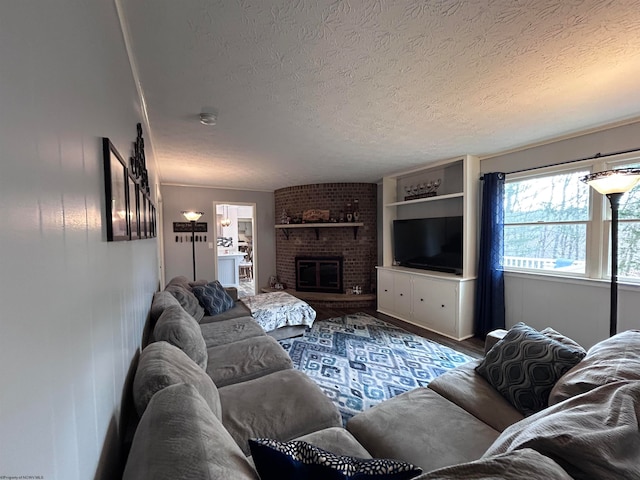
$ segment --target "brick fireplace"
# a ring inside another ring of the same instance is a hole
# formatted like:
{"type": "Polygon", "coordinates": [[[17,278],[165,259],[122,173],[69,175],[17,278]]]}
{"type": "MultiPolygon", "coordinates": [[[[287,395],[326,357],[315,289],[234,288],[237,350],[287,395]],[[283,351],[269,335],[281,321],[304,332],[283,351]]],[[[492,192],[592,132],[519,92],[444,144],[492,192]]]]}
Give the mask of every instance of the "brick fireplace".
{"type": "MultiPolygon", "coordinates": [[[[340,294],[351,294],[353,286],[359,286],[364,294],[369,294],[375,291],[375,268],[377,257],[377,185],[365,183],[331,183],[306,185],[283,188],[275,191],[275,223],[280,225],[283,209],[292,223],[302,218],[305,210],[329,210],[330,217],[339,221],[341,212],[347,224],[347,210],[357,203],[358,221],[364,225],[356,229],[352,226],[331,228],[292,228],[286,233],[279,229],[276,232],[276,273],[280,281],[292,289],[296,289],[296,257],[342,257],[342,286],[340,294]]],[[[343,302],[333,300],[331,305],[357,308],[375,306],[375,300],[354,301],[356,297],[349,297],[348,301],[343,302]]]]}

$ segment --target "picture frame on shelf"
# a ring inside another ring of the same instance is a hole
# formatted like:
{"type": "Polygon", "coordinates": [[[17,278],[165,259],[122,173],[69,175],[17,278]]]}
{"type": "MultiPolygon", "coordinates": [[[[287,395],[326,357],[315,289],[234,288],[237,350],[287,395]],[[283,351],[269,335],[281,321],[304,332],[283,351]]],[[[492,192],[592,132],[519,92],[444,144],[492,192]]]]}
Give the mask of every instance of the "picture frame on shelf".
{"type": "Polygon", "coordinates": [[[102,140],[103,146],[103,156],[105,189],[106,209],[105,213],[107,241],[127,241],[130,237],[128,180],[128,170],[125,162],[109,139],[104,136],[102,140]]]}

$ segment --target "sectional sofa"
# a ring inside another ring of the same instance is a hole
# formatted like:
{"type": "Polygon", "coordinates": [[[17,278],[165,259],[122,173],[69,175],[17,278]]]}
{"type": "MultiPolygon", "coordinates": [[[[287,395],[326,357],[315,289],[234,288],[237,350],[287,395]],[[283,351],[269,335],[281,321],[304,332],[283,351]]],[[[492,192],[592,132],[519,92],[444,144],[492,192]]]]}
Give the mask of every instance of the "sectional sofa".
{"type": "MultiPolygon", "coordinates": [[[[149,344],[143,349],[134,382],[134,399],[140,416],[123,479],[231,479],[306,478],[260,476],[250,452],[249,439],[268,438],[283,442],[301,440],[339,456],[392,459],[422,468],[420,479],[487,478],[573,479],[610,478],[640,479],[640,331],[630,330],[604,341],[585,352],[578,345],[554,331],[532,332],[525,325],[488,336],[486,357],[441,375],[427,386],[402,394],[355,416],[343,428],[338,411],[317,386],[276,352],[277,342],[255,348],[269,352],[262,360],[243,361],[255,339],[267,337],[245,316],[197,322],[170,290],[155,294],[151,310],[153,329],[149,344]],[[539,379],[540,391],[515,388],[528,373],[539,379]]],[[[330,478],[410,478],[388,476],[336,477],[330,478]]]]}

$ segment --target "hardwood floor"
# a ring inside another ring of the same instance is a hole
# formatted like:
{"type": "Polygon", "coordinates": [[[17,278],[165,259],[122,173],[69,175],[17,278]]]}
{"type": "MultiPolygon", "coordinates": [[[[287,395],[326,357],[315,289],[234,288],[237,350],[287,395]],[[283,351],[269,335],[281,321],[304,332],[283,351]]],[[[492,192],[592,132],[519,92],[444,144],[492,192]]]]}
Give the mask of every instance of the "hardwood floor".
{"type": "Polygon", "coordinates": [[[359,312],[363,312],[404,329],[410,332],[449,347],[466,354],[475,358],[481,358],[484,354],[484,343],[481,339],[473,338],[459,342],[417,326],[402,321],[384,314],[378,312],[372,308],[358,308],[352,309],[344,308],[336,309],[322,306],[312,305],[317,314],[316,320],[322,320],[359,312]]]}

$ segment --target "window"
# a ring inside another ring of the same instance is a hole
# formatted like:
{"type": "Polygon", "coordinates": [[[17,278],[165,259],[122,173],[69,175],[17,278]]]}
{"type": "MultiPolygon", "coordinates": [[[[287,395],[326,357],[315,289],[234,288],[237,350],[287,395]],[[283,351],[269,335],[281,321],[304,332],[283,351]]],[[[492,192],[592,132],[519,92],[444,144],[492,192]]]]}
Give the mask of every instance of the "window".
{"type": "MultiPolygon", "coordinates": [[[[626,279],[640,281],[640,186],[637,186],[622,197],[620,203],[619,209],[618,244],[618,275],[620,279],[626,279]]],[[[609,245],[611,222],[610,221],[611,216],[608,201],[607,202],[607,225],[606,232],[608,249],[607,264],[607,275],[610,275],[610,267],[609,263],[610,255],[610,245],[609,245]]],[[[640,168],[640,162],[635,163],[613,164],[608,164],[608,169],[627,168],[640,168]]]]}
{"type": "MultiPolygon", "coordinates": [[[[610,239],[611,213],[609,201],[581,181],[581,177],[593,171],[626,168],[640,168],[640,162],[636,152],[635,157],[611,160],[607,164],[601,159],[582,162],[578,168],[557,167],[508,176],[505,186],[505,219],[503,264],[506,270],[513,270],[595,278],[610,278],[610,239]]],[[[619,280],[640,282],[640,192],[640,185],[622,197],[619,210],[618,267],[619,280]]]]}
{"type": "Polygon", "coordinates": [[[590,187],[579,180],[583,176],[589,173],[589,170],[578,170],[512,181],[508,181],[505,186],[504,266],[522,269],[545,270],[551,272],[569,272],[573,274],[584,274],[586,262],[587,228],[590,213],[589,204],[590,187]]]}

